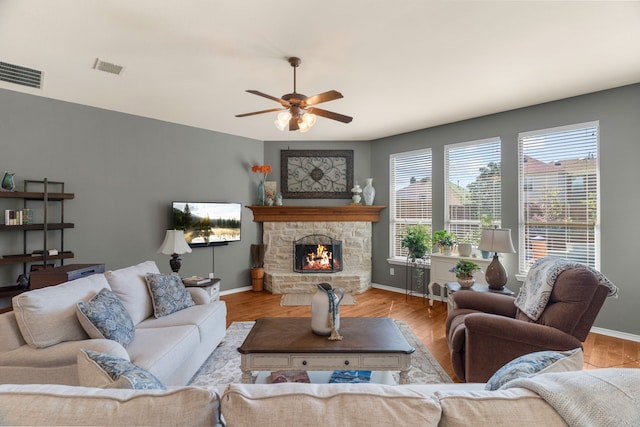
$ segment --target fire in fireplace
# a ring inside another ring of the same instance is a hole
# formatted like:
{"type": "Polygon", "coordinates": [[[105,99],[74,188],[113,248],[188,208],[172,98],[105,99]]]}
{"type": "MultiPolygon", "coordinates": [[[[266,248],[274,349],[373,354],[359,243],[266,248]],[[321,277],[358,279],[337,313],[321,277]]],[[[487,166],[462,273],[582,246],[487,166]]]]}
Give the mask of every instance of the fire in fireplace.
{"type": "Polygon", "coordinates": [[[303,273],[328,273],[342,271],[342,242],[325,235],[314,234],[308,235],[294,242],[294,262],[293,271],[303,273]]]}

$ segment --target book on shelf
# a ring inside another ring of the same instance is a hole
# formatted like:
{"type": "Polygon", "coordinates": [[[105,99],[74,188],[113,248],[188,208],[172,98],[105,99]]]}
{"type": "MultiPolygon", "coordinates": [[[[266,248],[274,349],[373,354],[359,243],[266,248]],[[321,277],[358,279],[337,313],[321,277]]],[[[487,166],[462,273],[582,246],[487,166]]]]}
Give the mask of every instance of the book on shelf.
{"type": "Polygon", "coordinates": [[[337,370],[332,373],[329,383],[369,383],[371,380],[372,371],[368,370],[364,371],[348,370],[337,370]]]}
{"type": "Polygon", "coordinates": [[[193,286],[205,284],[209,282],[211,280],[208,278],[206,278],[198,276],[191,276],[193,277],[183,278],[182,280],[185,285],[189,285],[193,286]]]}
{"type": "Polygon", "coordinates": [[[271,383],[284,383],[288,382],[305,383],[310,383],[310,379],[306,371],[292,370],[281,370],[279,371],[273,371],[271,374],[271,383]]]}

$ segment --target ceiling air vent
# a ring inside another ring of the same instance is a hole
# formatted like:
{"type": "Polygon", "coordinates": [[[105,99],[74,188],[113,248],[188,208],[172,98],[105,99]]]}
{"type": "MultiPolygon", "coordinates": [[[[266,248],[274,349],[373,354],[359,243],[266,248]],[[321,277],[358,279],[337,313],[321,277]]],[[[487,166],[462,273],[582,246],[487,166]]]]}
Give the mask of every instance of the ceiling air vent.
{"type": "Polygon", "coordinates": [[[110,73],[120,75],[123,70],[123,66],[104,61],[103,61],[98,58],[97,57],[94,65],[94,69],[101,71],[110,73]]]}
{"type": "Polygon", "coordinates": [[[0,61],[0,80],[7,82],[34,88],[42,88],[42,71],[37,70],[0,61]]]}

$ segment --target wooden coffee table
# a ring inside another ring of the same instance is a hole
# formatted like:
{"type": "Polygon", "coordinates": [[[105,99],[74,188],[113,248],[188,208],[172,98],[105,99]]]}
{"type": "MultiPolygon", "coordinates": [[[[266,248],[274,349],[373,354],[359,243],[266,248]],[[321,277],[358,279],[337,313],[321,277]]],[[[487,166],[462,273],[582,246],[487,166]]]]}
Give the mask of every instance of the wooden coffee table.
{"type": "Polygon", "coordinates": [[[327,336],[318,336],[311,331],[311,318],[261,318],[256,321],[248,336],[238,350],[241,354],[242,383],[252,383],[252,371],[299,370],[317,371],[348,370],[400,371],[399,379],[401,384],[408,384],[408,371],[411,366],[411,356],[415,349],[411,347],[395,323],[392,318],[341,318],[339,332],[344,338],[340,341],[330,341],[327,336]]]}

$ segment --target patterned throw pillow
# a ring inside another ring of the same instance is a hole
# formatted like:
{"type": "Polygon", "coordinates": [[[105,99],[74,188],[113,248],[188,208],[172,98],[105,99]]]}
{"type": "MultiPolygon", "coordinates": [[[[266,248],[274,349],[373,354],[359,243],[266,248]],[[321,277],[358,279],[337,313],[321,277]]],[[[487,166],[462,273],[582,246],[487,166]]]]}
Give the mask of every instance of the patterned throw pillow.
{"type": "Polygon", "coordinates": [[[118,298],[109,289],[103,289],[87,302],[79,301],[76,305],[76,314],[82,326],[90,337],[99,339],[104,338],[116,341],[126,348],[133,340],[135,333],[135,327],[129,314],[124,306],[118,298]]]}
{"type": "Polygon", "coordinates": [[[81,349],[80,357],[85,357],[92,362],[108,376],[112,381],[106,388],[123,388],[141,390],[165,390],[166,388],[158,378],[146,370],[134,364],[128,360],[115,356],[86,349],[81,349]]]}
{"type": "Polygon", "coordinates": [[[154,311],[154,316],[157,318],[162,317],[195,305],[191,296],[178,276],[172,274],[166,275],[151,273],[147,273],[145,277],[152,300],[154,311]]]}
{"type": "Polygon", "coordinates": [[[507,363],[494,374],[488,381],[485,386],[485,390],[496,390],[514,379],[521,378],[531,377],[539,374],[551,372],[563,372],[581,370],[583,366],[583,353],[581,348],[577,348],[572,350],[562,352],[554,351],[545,351],[528,354],[517,358],[507,363]]]}

